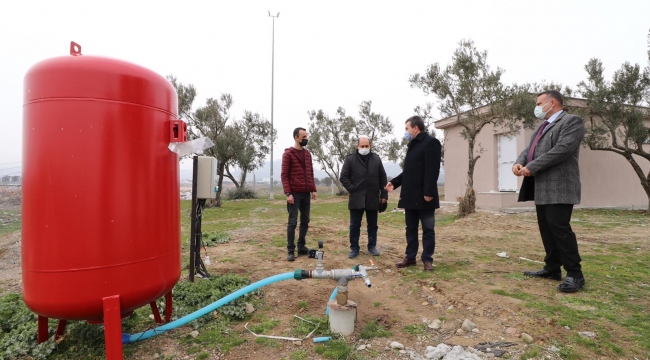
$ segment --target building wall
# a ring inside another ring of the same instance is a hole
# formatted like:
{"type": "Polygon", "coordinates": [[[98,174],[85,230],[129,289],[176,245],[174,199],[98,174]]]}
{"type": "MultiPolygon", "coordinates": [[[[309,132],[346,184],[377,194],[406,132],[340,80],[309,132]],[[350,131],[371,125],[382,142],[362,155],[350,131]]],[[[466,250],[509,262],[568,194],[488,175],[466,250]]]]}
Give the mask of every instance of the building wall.
{"type": "MultiPolygon", "coordinates": [[[[593,151],[583,146],[580,150],[580,168],[582,188],[582,197],[581,206],[596,207],[621,207],[648,208],[648,199],[633,168],[622,156],[606,151],[593,151]]],[[[512,194],[503,193],[503,199],[498,199],[498,173],[498,134],[504,134],[504,130],[496,129],[490,124],[483,128],[476,141],[475,154],[478,154],[479,142],[484,150],[476,164],[474,174],[474,188],[477,194],[477,206],[487,208],[500,208],[516,206],[533,206],[533,202],[521,203],[511,203],[513,198],[512,194]]],[[[445,129],[444,156],[445,183],[444,187],[446,200],[455,201],[464,195],[467,181],[468,159],[467,141],[460,136],[462,127],[458,125],[445,129]]],[[[521,130],[517,137],[517,150],[518,154],[528,146],[533,129],[521,130]]],[[[650,170],[650,162],[634,156],[647,175],[650,170]]],[[[522,178],[518,178],[518,189],[521,185],[522,178]]]]}
{"type": "MultiPolygon", "coordinates": [[[[458,197],[463,197],[466,189],[469,158],[467,141],[461,137],[462,126],[454,126],[445,130],[444,152],[444,159],[445,181],[444,187],[445,191],[445,199],[449,201],[456,201],[458,197]]],[[[479,150],[482,148],[481,156],[476,163],[474,171],[474,188],[475,192],[486,192],[495,191],[498,187],[498,168],[497,135],[505,133],[499,130],[497,133],[492,125],[488,123],[478,135],[475,143],[474,156],[479,155],[479,150]]],[[[517,147],[519,150],[520,146],[518,139],[517,147]]]]}
{"type": "MultiPolygon", "coordinates": [[[[648,208],[648,198],[640,183],[639,179],[628,161],[620,155],[605,151],[595,151],[582,147],[580,155],[580,163],[582,190],[581,206],[612,206],[642,208],[648,208]]],[[[634,156],[638,163],[643,169],[646,175],[650,169],[650,165],[647,160],[634,156]]]]}

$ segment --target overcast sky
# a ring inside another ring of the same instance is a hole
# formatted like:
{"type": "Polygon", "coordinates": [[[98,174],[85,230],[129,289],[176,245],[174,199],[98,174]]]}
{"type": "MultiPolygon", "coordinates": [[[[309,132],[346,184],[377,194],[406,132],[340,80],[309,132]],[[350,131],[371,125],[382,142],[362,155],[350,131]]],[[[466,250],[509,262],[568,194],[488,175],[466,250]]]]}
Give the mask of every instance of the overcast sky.
{"type": "Polygon", "coordinates": [[[650,28],[650,0],[598,1],[376,1],[239,1],[89,0],[6,1],[0,3],[0,107],[3,111],[0,120],[0,175],[11,173],[9,168],[20,165],[22,140],[22,97],[23,77],[31,66],[44,59],[69,55],[69,41],[80,43],[83,54],[113,57],[142,65],[164,75],[173,74],[182,83],[195,85],[198,91],[197,105],[203,104],[206,98],[229,92],[235,101],[230,114],[240,119],[246,109],[271,119],[271,55],[272,21],[267,12],[281,13],[275,24],[275,85],[274,124],[279,133],[274,150],[274,159],[281,158],[282,150],[293,143],[291,132],[297,126],[307,127],[309,110],[322,109],[333,116],[339,105],[356,117],[360,102],[371,99],[374,111],[389,117],[395,125],[395,136],[403,136],[403,121],[411,115],[415,106],[437,101],[433,96],[425,97],[421,90],[411,88],[408,79],[411,74],[424,72],[429,65],[436,62],[446,66],[460,39],[472,38],[479,50],[489,50],[488,63],[505,69],[504,83],[552,81],[574,86],[585,77],[584,66],[591,57],[602,58],[608,77],[626,61],[647,65],[647,35],[650,28]]]}

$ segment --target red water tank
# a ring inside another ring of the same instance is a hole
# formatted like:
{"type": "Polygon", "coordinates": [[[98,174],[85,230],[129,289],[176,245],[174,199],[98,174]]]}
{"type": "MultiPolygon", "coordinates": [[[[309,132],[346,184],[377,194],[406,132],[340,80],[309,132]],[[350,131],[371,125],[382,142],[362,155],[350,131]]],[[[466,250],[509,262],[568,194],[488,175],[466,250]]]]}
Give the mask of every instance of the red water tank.
{"type": "Polygon", "coordinates": [[[179,141],[173,127],[178,124],[177,92],[167,80],[155,72],[134,64],[110,58],[82,55],[74,45],[69,56],[53,58],[38,63],[29,69],[24,80],[23,133],[22,267],[24,301],[31,310],[44,317],[74,320],[101,320],[104,316],[102,299],[119,295],[119,314],[124,315],[168,293],[178,281],[181,270],[178,155],[168,149],[170,141],[179,141]]]}

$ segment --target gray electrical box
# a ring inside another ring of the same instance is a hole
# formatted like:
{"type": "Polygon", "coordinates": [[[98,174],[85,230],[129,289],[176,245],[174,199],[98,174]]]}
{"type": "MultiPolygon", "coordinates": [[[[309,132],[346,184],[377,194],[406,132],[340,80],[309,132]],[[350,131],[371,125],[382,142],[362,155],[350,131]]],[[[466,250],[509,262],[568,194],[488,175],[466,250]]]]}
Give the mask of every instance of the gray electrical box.
{"type": "Polygon", "coordinates": [[[197,199],[215,199],[218,190],[217,181],[217,158],[206,156],[198,156],[197,167],[197,199]]]}

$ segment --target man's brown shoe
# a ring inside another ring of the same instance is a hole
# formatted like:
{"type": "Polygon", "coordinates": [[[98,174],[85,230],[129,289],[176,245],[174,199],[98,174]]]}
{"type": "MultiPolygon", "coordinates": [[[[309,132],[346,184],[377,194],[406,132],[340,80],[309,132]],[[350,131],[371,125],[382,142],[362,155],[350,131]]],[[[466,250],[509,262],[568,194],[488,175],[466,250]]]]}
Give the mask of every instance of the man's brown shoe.
{"type": "Polygon", "coordinates": [[[405,258],[400,262],[399,262],[394,265],[398,268],[404,268],[410,266],[416,265],[416,263],[417,263],[415,259],[408,259],[407,257],[403,257],[405,258]]]}
{"type": "Polygon", "coordinates": [[[426,271],[433,271],[434,269],[432,262],[424,262],[424,268],[422,268],[426,271]]]}

